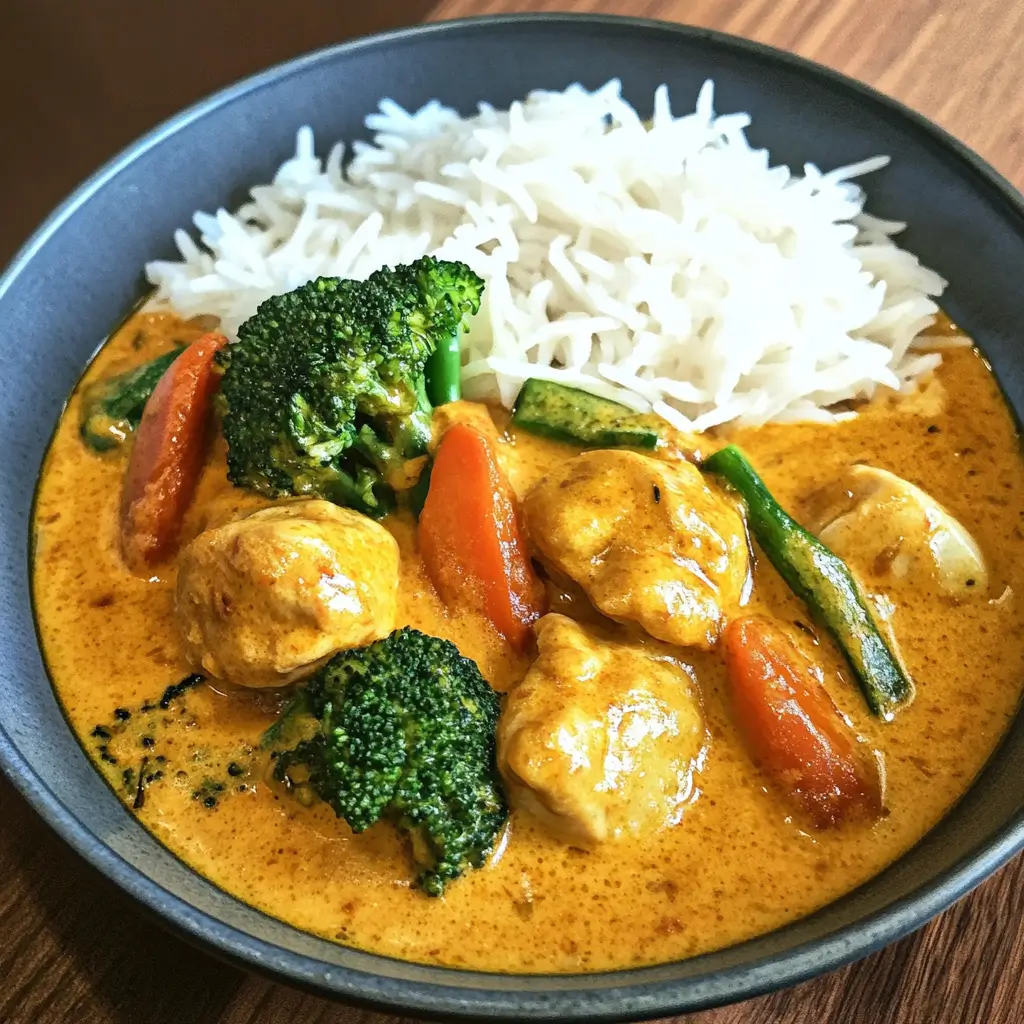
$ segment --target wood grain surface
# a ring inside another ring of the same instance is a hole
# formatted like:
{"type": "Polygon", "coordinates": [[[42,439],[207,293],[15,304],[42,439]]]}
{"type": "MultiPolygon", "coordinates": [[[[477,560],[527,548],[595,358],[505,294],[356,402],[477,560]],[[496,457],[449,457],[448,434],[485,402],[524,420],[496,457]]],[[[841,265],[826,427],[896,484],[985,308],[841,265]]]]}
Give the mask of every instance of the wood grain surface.
{"type": "MultiPolygon", "coordinates": [[[[245,6],[202,0],[141,4],[119,0],[0,0],[0,230],[0,261],[7,257],[38,220],[76,181],[145,128],[218,85],[298,52],[390,24],[516,10],[568,10],[634,14],[710,26],[787,48],[865,80],[926,113],[973,147],[1020,187],[1024,182],[1024,0],[582,0],[552,4],[536,0],[444,0],[430,11],[429,0],[385,0],[363,4],[325,0],[250,0],[245,6]]],[[[396,1019],[337,1006],[226,967],[167,934],[52,836],[7,784],[0,779],[0,1024],[400,1024],[396,1019]]],[[[1013,1024],[1024,1021],[1024,860],[1019,859],[917,934],[857,964],[788,991],[686,1018],[688,1024],[1013,1024]]]]}
{"type": "Polygon", "coordinates": [[[872,85],[929,116],[985,157],[1019,187],[1024,186],[1024,2],[1020,0],[562,0],[440,0],[431,13],[431,18],[448,19],[471,15],[534,11],[596,12],[662,19],[717,29],[786,49],[832,67],[872,85]]]}

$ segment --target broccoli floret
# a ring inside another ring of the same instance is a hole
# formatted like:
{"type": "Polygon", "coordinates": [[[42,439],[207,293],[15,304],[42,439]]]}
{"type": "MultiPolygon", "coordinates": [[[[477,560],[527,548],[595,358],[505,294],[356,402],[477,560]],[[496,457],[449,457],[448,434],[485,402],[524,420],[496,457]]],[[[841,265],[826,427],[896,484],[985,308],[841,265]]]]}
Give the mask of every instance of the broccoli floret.
{"type": "Polygon", "coordinates": [[[283,295],[270,298],[239,329],[238,342],[218,352],[217,361],[223,372],[218,403],[228,447],[228,475],[231,482],[277,498],[292,494],[322,497],[378,517],[391,509],[395,496],[387,478],[406,460],[424,454],[430,439],[431,402],[427,393],[452,397],[452,375],[457,389],[459,373],[458,339],[470,316],[478,310],[484,283],[467,266],[424,257],[411,265],[380,269],[363,282],[322,277],[283,295]]]}
{"type": "Polygon", "coordinates": [[[500,700],[483,678],[474,662],[462,656],[452,643],[406,627],[368,646],[338,654],[306,683],[306,708],[319,725],[315,735],[278,755],[275,770],[278,780],[307,785],[358,833],[384,818],[409,833],[413,854],[420,869],[419,883],[429,895],[441,895],[447,882],[485,863],[508,814],[497,771],[495,735],[500,700]]]}

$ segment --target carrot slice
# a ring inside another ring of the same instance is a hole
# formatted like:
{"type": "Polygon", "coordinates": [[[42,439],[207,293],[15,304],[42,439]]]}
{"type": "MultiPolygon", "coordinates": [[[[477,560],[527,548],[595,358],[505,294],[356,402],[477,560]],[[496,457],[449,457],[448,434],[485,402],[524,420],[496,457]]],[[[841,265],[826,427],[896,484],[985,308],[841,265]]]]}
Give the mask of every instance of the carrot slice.
{"type": "Polygon", "coordinates": [[[477,605],[500,634],[519,650],[524,648],[530,637],[530,626],[543,612],[544,590],[532,567],[523,538],[511,490],[501,472],[494,447],[487,437],[466,424],[455,424],[444,434],[434,460],[429,488],[419,520],[419,544],[427,572],[445,603],[451,606],[477,605]]]}
{"type": "Polygon", "coordinates": [[[881,808],[881,782],[877,768],[858,754],[854,737],[824,687],[815,676],[811,663],[780,628],[763,616],[750,616],[731,621],[723,637],[733,711],[751,754],[765,772],[804,809],[819,828],[831,827],[856,814],[879,815],[881,808]]]}
{"type": "Polygon", "coordinates": [[[222,334],[210,332],[189,345],[164,373],[149,399],[135,434],[122,494],[120,532],[122,555],[131,572],[141,575],[174,552],[186,508],[192,499],[205,454],[210,401],[220,379],[213,369],[214,354],[228,342],[222,334]]]}

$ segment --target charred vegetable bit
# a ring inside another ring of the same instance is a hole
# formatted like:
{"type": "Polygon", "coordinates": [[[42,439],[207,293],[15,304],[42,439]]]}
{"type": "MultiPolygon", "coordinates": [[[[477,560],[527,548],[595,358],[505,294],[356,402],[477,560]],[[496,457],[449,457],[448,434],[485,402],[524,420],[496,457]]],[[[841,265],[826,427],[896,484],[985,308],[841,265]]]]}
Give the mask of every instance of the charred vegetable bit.
{"type": "Polygon", "coordinates": [[[206,777],[192,793],[192,799],[201,802],[204,807],[209,808],[215,807],[226,788],[225,783],[212,777],[206,777]]]}
{"type": "Polygon", "coordinates": [[[854,817],[875,818],[881,812],[881,787],[878,769],[857,751],[855,738],[814,672],[813,666],[787,635],[766,617],[749,616],[731,621],[723,637],[732,709],[752,757],[778,788],[787,793],[821,829],[834,826],[854,817]]]}
{"type": "MultiPolygon", "coordinates": [[[[129,760],[138,767],[123,767],[115,777],[136,811],[144,808],[148,791],[151,786],[164,780],[166,771],[172,764],[167,755],[156,752],[161,731],[180,715],[187,714],[184,697],[206,681],[201,674],[192,674],[165,688],[160,697],[146,700],[134,710],[120,706],[114,709],[109,724],[97,724],[89,734],[97,741],[96,752],[102,762],[119,767],[129,760]],[[111,750],[112,745],[117,750],[117,757],[111,750]]],[[[213,807],[225,792],[227,784],[209,775],[210,770],[219,771],[219,767],[203,760],[204,777],[193,792],[193,798],[201,801],[205,807],[213,807]]],[[[250,769],[243,759],[253,751],[244,748],[225,768],[228,777],[235,778],[249,774],[250,769]]],[[[183,775],[183,768],[179,763],[178,776],[183,775]]]]}
{"type": "Polygon", "coordinates": [[[168,710],[171,703],[179,698],[184,694],[205,682],[205,677],[200,674],[194,673],[184,677],[181,681],[166,688],[159,701],[158,706],[161,710],[168,710]]]}
{"type": "Polygon", "coordinates": [[[796,522],[779,506],[742,452],[733,444],[717,452],[704,462],[704,470],[719,475],[738,491],[747,506],[749,525],[754,538],[794,593],[803,600],[832,635],[849,664],[871,711],[885,720],[891,720],[897,708],[912,698],[913,686],[897,658],[884,639],[869,610],[866,598],[845,562],[796,522]]]}
{"type": "MultiPolygon", "coordinates": [[[[139,811],[144,806],[147,788],[153,783],[161,781],[164,776],[163,768],[156,768],[150,771],[151,761],[148,756],[143,756],[137,774],[131,769],[127,769],[123,774],[123,779],[126,789],[131,789],[133,780],[137,778],[137,782],[134,786],[135,795],[132,808],[139,811]]],[[[159,757],[154,760],[159,763],[165,763],[165,758],[159,757]]]]}
{"type": "Polygon", "coordinates": [[[146,780],[146,773],[149,761],[148,757],[143,757],[141,761],[139,770],[137,776],[137,783],[135,796],[132,806],[134,810],[141,810],[145,804],[146,780]]]}
{"type": "Polygon", "coordinates": [[[169,711],[173,703],[178,702],[185,694],[201,685],[205,682],[205,677],[197,673],[193,673],[166,687],[159,698],[144,701],[134,712],[128,708],[120,706],[115,708],[112,713],[112,721],[108,724],[98,724],[89,732],[93,738],[109,740],[116,736],[124,735],[128,729],[137,729],[140,734],[139,744],[149,747],[154,744],[149,734],[151,719],[147,717],[154,711],[169,711]]]}
{"type": "Polygon", "coordinates": [[[120,446],[139,425],[146,403],[163,375],[186,346],[179,346],[140,366],[121,374],[92,384],[84,390],[81,401],[80,434],[84,442],[95,451],[104,453],[120,446]]]}
{"type": "Polygon", "coordinates": [[[300,495],[323,498],[374,516],[384,515],[394,507],[393,478],[406,460],[424,455],[430,440],[432,405],[458,397],[459,365],[458,339],[470,316],[478,310],[484,283],[465,265],[424,257],[410,265],[378,270],[364,282],[324,277],[264,302],[240,328],[238,341],[217,356],[224,375],[218,400],[228,447],[228,476],[233,483],[273,497],[300,495]]]}
{"type": "Polygon", "coordinates": [[[657,445],[659,436],[649,417],[635,413],[625,405],[550,381],[532,378],[524,383],[516,400],[512,418],[514,424],[536,434],[567,443],[587,447],[604,448],[625,446],[653,450],[657,445]]]}
{"type": "Polygon", "coordinates": [[[304,692],[318,729],[314,736],[277,755],[275,777],[292,785],[305,803],[311,792],[324,801],[358,833],[386,818],[409,834],[422,888],[430,895],[441,896],[447,882],[484,863],[505,823],[506,807],[497,772],[495,734],[500,702],[471,660],[462,657],[452,643],[406,628],[366,647],[340,653],[308,681],[304,692]]]}

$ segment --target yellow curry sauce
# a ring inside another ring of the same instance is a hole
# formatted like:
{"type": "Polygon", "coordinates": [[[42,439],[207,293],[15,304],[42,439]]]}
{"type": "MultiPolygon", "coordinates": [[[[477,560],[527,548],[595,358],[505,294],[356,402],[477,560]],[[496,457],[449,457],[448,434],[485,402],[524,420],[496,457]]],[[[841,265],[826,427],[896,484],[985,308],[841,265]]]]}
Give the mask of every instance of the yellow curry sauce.
{"type": "MultiPolygon", "coordinates": [[[[877,402],[856,419],[837,425],[776,425],[735,434],[780,502],[798,515],[807,496],[856,460],[889,469],[930,491],[971,531],[992,564],[989,593],[958,603],[938,593],[863,581],[895,604],[893,627],[917,687],[916,700],[889,725],[873,720],[828,643],[819,648],[829,690],[866,742],[885,756],[887,812],[881,820],[821,832],[808,827],[751,763],[729,717],[723,667],[716,652],[680,651],[701,684],[710,742],[680,824],[645,838],[581,852],[550,838],[524,815],[516,812],[491,864],[450,884],[443,899],[432,899],[410,885],[414,872],[405,844],[387,823],[355,836],[324,804],[307,809],[271,783],[251,748],[281,706],[281,697],[214,683],[194,689],[167,710],[137,710],[187,674],[173,611],[173,568],[146,582],[127,573],[118,555],[117,522],[124,457],[94,455],[78,439],[78,397],[72,399],[45,464],[36,510],[35,599],[44,650],[56,690],[91,757],[129,804],[136,796],[135,778],[125,785],[124,767],[139,760],[138,740],[148,728],[156,733],[144,771],[159,776],[146,790],[138,818],[164,843],[205,876],[240,898],[297,926],[345,943],[405,959],[490,970],[530,972],[610,969],[673,960],[749,938],[810,912],[873,876],[923,835],[967,788],[1005,730],[1020,698],[1024,643],[1018,603],[1024,591],[1024,469],[1013,424],[985,361],[969,349],[950,352],[938,374],[945,404],[877,402]],[[118,707],[132,712],[131,730],[103,745],[89,733],[118,707]],[[210,797],[211,778],[229,780],[210,797]]],[[[411,519],[386,520],[402,550],[399,622],[453,640],[497,689],[507,690],[528,668],[473,613],[449,617],[424,576],[411,519]]],[[[94,361],[86,380],[109,375],[201,333],[200,328],[163,315],[137,315],[120,330],[94,361]]],[[[268,502],[227,484],[222,441],[210,454],[183,538],[268,502]]],[[[525,434],[506,433],[501,456],[519,494],[575,450],[525,434]]],[[[806,625],[807,612],[761,557],[757,560],[751,608],[806,625]]]]}

